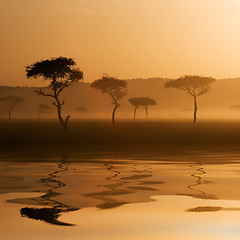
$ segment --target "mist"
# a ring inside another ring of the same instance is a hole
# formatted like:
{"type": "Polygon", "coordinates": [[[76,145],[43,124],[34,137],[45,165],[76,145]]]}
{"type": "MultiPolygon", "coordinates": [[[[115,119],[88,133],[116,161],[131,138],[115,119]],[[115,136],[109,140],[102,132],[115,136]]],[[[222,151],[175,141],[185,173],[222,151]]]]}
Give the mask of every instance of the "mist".
{"type": "MultiPolygon", "coordinates": [[[[127,94],[122,100],[121,107],[117,113],[117,119],[132,120],[134,108],[128,101],[129,98],[143,96],[152,98],[156,100],[157,104],[149,107],[149,114],[148,121],[155,120],[182,120],[191,121],[193,113],[193,99],[186,93],[176,89],[165,89],[164,84],[171,79],[157,78],[142,79],[131,79],[127,80],[127,94]]],[[[236,120],[240,119],[240,111],[232,106],[240,105],[239,94],[238,92],[240,79],[219,79],[212,85],[209,93],[198,98],[199,106],[198,112],[199,120],[205,121],[209,119],[219,121],[236,120]]],[[[62,97],[66,102],[63,108],[63,112],[71,113],[71,119],[110,119],[111,115],[112,106],[110,97],[90,87],[90,83],[75,83],[74,86],[70,87],[64,92],[62,97]],[[86,111],[82,112],[77,109],[80,107],[85,108],[86,111]]],[[[38,119],[38,105],[43,103],[49,106],[48,112],[42,114],[42,119],[48,119],[55,118],[56,112],[51,100],[42,96],[37,96],[34,91],[38,89],[33,87],[0,87],[0,94],[2,97],[10,95],[15,95],[24,98],[25,102],[17,106],[13,112],[13,119],[38,119]]],[[[0,119],[7,119],[7,110],[5,105],[0,102],[0,119]]],[[[146,120],[144,108],[140,107],[137,112],[136,120],[146,120]]]]}

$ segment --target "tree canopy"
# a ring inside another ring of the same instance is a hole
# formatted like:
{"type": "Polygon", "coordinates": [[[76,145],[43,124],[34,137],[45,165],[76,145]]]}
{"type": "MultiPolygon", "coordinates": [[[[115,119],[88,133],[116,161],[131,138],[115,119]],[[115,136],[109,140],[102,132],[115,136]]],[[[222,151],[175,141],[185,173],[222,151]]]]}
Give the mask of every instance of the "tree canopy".
{"type": "Polygon", "coordinates": [[[49,105],[45,104],[39,104],[38,107],[39,111],[46,111],[50,109],[49,105]]]}
{"type": "Polygon", "coordinates": [[[108,93],[114,100],[118,100],[122,98],[122,97],[126,95],[127,82],[124,80],[119,80],[118,78],[112,77],[106,74],[104,74],[101,78],[95,81],[91,84],[91,87],[95,88],[95,89],[103,91],[101,92],[104,93],[108,93]]]}
{"type": "Polygon", "coordinates": [[[231,105],[230,108],[238,112],[240,112],[240,105],[231,105]]]}
{"type": "Polygon", "coordinates": [[[210,88],[210,84],[214,82],[215,80],[214,78],[210,77],[203,77],[196,75],[185,75],[185,76],[178,78],[179,79],[169,81],[165,83],[165,87],[168,88],[175,88],[187,91],[190,95],[195,96],[199,96],[208,92],[210,88]]]}
{"type": "Polygon", "coordinates": [[[136,117],[136,113],[139,106],[141,106],[145,108],[146,114],[146,119],[148,116],[148,106],[152,105],[156,105],[156,101],[155,100],[148,97],[133,97],[135,98],[130,98],[129,101],[134,107],[134,120],[136,117]]]}
{"type": "Polygon", "coordinates": [[[46,96],[54,97],[54,95],[58,96],[63,90],[65,88],[72,84],[73,82],[77,82],[83,79],[83,72],[81,71],[77,68],[75,68],[76,62],[71,58],[64,57],[61,57],[57,58],[53,58],[45,60],[40,61],[26,67],[26,76],[29,78],[34,78],[43,77],[43,79],[51,81],[50,82],[49,86],[53,90],[54,94],[47,94],[41,89],[36,91],[38,94],[46,96]]]}
{"type": "Polygon", "coordinates": [[[88,109],[84,107],[79,107],[75,108],[81,113],[84,113],[88,111],[88,109]]]}
{"type": "Polygon", "coordinates": [[[77,69],[72,68],[76,65],[76,62],[71,58],[63,57],[59,57],[57,58],[53,58],[37,62],[26,67],[26,75],[28,78],[33,77],[33,78],[42,77],[47,80],[51,80],[60,78],[61,79],[67,78],[71,80],[77,80],[82,79],[82,77],[83,73],[77,69]]]}
{"type": "Polygon", "coordinates": [[[8,96],[0,97],[0,102],[6,103],[10,108],[12,108],[21,103],[24,103],[24,98],[18,96],[14,96],[15,95],[11,96],[8,96]]]}
{"type": "Polygon", "coordinates": [[[130,98],[129,101],[134,107],[142,106],[144,107],[152,105],[156,105],[156,101],[155,100],[148,97],[133,97],[135,98],[130,98]]]}

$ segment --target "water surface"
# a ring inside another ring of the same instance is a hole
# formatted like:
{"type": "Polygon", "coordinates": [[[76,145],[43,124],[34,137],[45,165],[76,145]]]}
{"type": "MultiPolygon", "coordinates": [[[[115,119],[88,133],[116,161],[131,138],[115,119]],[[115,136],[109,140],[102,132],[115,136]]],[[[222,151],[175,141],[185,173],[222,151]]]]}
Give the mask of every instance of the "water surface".
{"type": "Polygon", "coordinates": [[[126,239],[207,239],[239,239],[240,235],[240,159],[237,155],[229,154],[197,153],[193,153],[183,156],[166,156],[158,158],[126,159],[108,158],[98,159],[73,161],[65,153],[55,162],[44,162],[25,161],[17,159],[9,161],[2,160],[0,164],[0,202],[1,216],[0,221],[1,235],[4,240],[21,239],[27,240],[50,239],[54,240],[69,239],[99,240],[126,239]]]}

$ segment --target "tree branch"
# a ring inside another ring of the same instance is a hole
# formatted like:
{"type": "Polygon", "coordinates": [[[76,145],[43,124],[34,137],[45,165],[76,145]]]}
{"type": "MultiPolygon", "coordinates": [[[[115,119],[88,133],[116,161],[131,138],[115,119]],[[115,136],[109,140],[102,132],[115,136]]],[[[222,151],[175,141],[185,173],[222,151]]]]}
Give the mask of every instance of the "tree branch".
{"type": "Polygon", "coordinates": [[[54,95],[50,94],[44,93],[42,89],[37,90],[35,92],[39,95],[48,96],[49,97],[53,97],[54,99],[54,95]]]}
{"type": "Polygon", "coordinates": [[[109,91],[107,91],[109,95],[113,98],[114,104],[118,104],[118,102],[116,102],[120,99],[118,99],[113,95],[112,90],[111,88],[109,91]]]}
{"type": "Polygon", "coordinates": [[[195,96],[194,92],[189,88],[186,89],[191,96],[195,96]]]}
{"type": "Polygon", "coordinates": [[[52,104],[57,107],[57,105],[54,101],[52,104]]]}
{"type": "Polygon", "coordinates": [[[68,81],[65,81],[64,83],[59,83],[59,86],[56,86],[60,89],[56,92],[56,96],[60,96],[59,95],[64,89],[65,88],[68,86],[68,81]],[[60,84],[61,84],[63,85],[61,86],[60,84]]]}

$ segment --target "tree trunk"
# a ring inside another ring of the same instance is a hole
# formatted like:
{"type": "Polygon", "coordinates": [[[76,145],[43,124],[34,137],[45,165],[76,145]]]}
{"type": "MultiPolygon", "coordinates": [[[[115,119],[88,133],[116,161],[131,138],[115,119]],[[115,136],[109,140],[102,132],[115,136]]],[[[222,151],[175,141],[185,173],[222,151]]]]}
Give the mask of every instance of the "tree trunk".
{"type": "Polygon", "coordinates": [[[146,115],[146,120],[148,117],[148,107],[145,107],[146,115]]]}
{"type": "Polygon", "coordinates": [[[56,104],[58,116],[59,122],[60,120],[60,124],[63,128],[65,132],[66,131],[67,133],[68,129],[68,125],[67,127],[68,120],[70,116],[66,116],[68,117],[64,120],[66,121],[63,120],[61,112],[62,108],[61,104],[58,98],[56,96],[55,101],[56,99],[56,104]]]}
{"type": "Polygon", "coordinates": [[[39,120],[41,117],[41,112],[39,112],[39,120]]]}
{"type": "Polygon", "coordinates": [[[134,112],[134,119],[135,121],[136,115],[137,107],[135,107],[134,112]]]}
{"type": "Polygon", "coordinates": [[[193,122],[195,125],[197,118],[197,100],[195,95],[194,98],[194,118],[193,122]]]}
{"type": "Polygon", "coordinates": [[[115,113],[117,109],[117,108],[120,106],[116,105],[115,106],[112,113],[112,124],[114,127],[115,123],[115,113]]]}
{"type": "Polygon", "coordinates": [[[8,111],[8,119],[11,120],[11,111],[8,111]]]}

